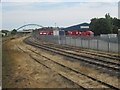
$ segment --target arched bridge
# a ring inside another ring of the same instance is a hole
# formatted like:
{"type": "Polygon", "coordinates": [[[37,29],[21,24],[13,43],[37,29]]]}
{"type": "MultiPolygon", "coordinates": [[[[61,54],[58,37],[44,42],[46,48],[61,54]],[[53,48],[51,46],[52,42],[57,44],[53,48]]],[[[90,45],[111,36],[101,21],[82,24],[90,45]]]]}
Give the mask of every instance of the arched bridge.
{"type": "Polygon", "coordinates": [[[27,26],[33,26],[44,27],[42,25],[36,24],[26,24],[16,29],[17,30],[18,30],[27,26]]]}

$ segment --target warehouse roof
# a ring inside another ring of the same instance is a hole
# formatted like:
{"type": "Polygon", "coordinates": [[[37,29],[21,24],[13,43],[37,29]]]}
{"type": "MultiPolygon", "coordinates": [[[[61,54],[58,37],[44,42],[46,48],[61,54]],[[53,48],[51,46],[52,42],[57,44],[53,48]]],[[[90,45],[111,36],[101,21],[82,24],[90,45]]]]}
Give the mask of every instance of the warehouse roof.
{"type": "Polygon", "coordinates": [[[76,30],[81,31],[85,31],[89,30],[89,25],[91,25],[87,23],[83,23],[81,24],[80,24],[72,26],[65,28],[63,28],[63,30],[68,31],[72,31],[76,30]]]}

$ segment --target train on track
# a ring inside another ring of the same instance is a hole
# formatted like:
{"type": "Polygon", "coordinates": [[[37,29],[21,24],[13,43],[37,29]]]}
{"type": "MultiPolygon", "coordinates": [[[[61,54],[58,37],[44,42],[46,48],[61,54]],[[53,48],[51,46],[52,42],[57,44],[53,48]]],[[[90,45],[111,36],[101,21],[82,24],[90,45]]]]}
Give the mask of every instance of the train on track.
{"type": "Polygon", "coordinates": [[[87,23],[83,23],[81,24],[75,25],[65,28],[57,28],[59,27],[53,28],[45,28],[44,30],[40,30],[39,33],[41,35],[47,35],[60,36],[66,36],[64,35],[71,36],[94,36],[94,32],[91,31],[89,27],[89,24],[87,23]]]}
{"type": "Polygon", "coordinates": [[[64,35],[71,36],[94,36],[94,32],[90,31],[83,31],[81,32],[77,30],[73,31],[62,31],[64,30],[59,31],[55,30],[56,31],[39,31],[39,34],[42,35],[47,35],[60,36],[66,36],[64,35]]]}

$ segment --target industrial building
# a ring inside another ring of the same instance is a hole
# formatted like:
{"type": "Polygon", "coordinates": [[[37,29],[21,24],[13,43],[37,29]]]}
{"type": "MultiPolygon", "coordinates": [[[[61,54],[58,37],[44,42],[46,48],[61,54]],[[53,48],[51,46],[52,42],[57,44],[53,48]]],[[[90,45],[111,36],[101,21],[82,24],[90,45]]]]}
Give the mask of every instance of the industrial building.
{"type": "Polygon", "coordinates": [[[62,30],[69,31],[89,31],[90,30],[89,27],[90,24],[86,23],[81,23],[83,24],[80,24],[72,26],[66,28],[62,28],[62,30]]]}

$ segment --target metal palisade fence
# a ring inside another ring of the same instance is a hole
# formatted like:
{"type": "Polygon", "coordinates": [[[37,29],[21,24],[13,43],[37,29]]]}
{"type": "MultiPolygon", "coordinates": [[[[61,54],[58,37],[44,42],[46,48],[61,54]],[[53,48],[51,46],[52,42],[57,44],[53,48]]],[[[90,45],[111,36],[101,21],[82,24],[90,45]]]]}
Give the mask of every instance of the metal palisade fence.
{"type": "Polygon", "coordinates": [[[63,45],[67,45],[80,47],[85,48],[97,50],[111,52],[115,52],[117,53],[119,49],[118,48],[118,44],[119,46],[118,41],[118,37],[108,37],[110,36],[106,37],[102,37],[98,36],[92,37],[86,37],[70,36],[57,36],[47,35],[43,35],[35,34],[34,37],[35,38],[39,40],[43,40],[45,41],[54,43],[63,45]]]}

